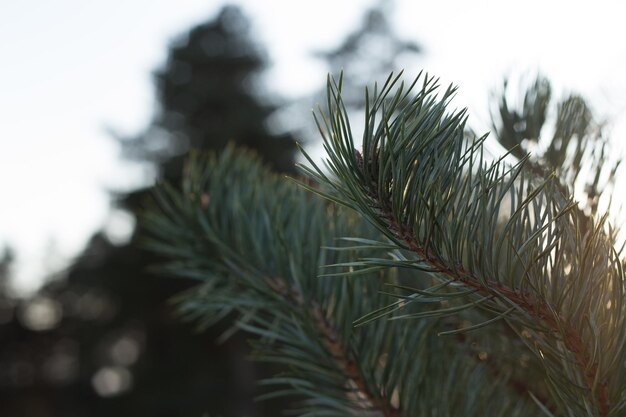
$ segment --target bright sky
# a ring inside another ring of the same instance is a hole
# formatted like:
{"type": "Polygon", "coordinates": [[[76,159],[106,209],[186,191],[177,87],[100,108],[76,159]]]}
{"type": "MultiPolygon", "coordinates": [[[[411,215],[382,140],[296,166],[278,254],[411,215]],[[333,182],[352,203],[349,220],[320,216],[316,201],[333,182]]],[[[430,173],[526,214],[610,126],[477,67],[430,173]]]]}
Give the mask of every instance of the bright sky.
{"type": "MultiPolygon", "coordinates": [[[[18,251],[17,276],[20,290],[34,289],[43,279],[47,267],[60,267],[80,251],[91,234],[111,219],[108,189],[127,189],[141,182],[146,175],[140,168],[120,161],[118,147],[106,129],[129,133],[140,131],[149,121],[154,102],[151,72],[165,60],[168,40],[216,14],[222,1],[190,0],[114,0],[102,1],[66,0],[0,1],[0,188],[4,200],[0,217],[0,241],[8,242],[18,251]]],[[[499,85],[504,75],[540,70],[551,78],[558,89],[576,90],[590,97],[599,113],[613,120],[616,141],[626,133],[626,42],[626,25],[622,24],[626,9],[617,1],[477,1],[421,1],[397,0],[393,14],[398,33],[419,43],[426,49],[420,64],[447,83],[452,82],[461,86],[456,105],[471,107],[474,126],[486,124],[488,91],[499,85]]],[[[255,32],[268,51],[273,64],[267,77],[270,89],[290,98],[301,97],[323,84],[325,68],[309,52],[333,46],[360,21],[363,9],[374,1],[318,0],[314,2],[279,0],[235,0],[252,20],[255,32]]],[[[406,68],[408,74],[416,73],[421,68],[406,68]]]]}

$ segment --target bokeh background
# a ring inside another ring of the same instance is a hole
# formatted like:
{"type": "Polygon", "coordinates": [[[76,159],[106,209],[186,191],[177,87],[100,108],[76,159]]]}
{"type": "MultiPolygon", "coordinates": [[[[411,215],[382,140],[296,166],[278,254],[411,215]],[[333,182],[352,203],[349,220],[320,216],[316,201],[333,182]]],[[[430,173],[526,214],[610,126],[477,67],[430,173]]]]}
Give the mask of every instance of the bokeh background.
{"type": "Polygon", "coordinates": [[[598,117],[605,120],[618,150],[626,131],[626,27],[622,22],[626,7],[615,1],[453,1],[367,0],[302,2],[273,0],[223,1],[110,0],[105,2],[23,0],[0,2],[0,244],[3,248],[0,265],[0,416],[275,416],[287,407],[280,403],[253,401],[262,391],[255,381],[276,370],[247,361],[248,347],[242,334],[220,344],[214,341],[228,324],[199,333],[192,323],[180,323],[169,300],[192,283],[160,276],[147,269],[160,261],[140,249],[137,220],[156,180],[178,181],[183,160],[190,148],[219,149],[230,140],[258,151],[276,171],[294,175],[295,141],[301,142],[317,159],[322,155],[310,112],[322,99],[326,74],[345,70],[347,102],[356,115],[362,105],[364,84],[384,81],[389,71],[403,69],[409,78],[423,69],[441,78],[441,83],[461,86],[454,105],[470,108],[470,123],[477,132],[488,132],[494,92],[501,88],[504,79],[520,84],[540,73],[550,78],[557,96],[576,91],[589,99],[598,117]]]}

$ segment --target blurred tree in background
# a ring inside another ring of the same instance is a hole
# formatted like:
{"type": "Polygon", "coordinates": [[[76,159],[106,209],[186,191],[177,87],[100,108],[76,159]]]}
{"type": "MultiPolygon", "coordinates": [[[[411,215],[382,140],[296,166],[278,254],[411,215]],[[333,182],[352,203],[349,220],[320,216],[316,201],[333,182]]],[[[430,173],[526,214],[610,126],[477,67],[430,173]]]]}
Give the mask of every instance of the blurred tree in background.
{"type": "MultiPolygon", "coordinates": [[[[313,56],[323,62],[327,73],[337,75],[341,70],[345,75],[343,90],[346,108],[353,114],[362,110],[365,104],[363,91],[364,85],[373,80],[384,80],[390,72],[398,71],[404,68],[408,71],[418,71],[417,60],[423,53],[423,47],[413,40],[403,38],[397,33],[392,22],[392,17],[394,9],[392,0],[380,0],[364,11],[356,27],[348,31],[347,35],[333,46],[327,49],[314,51],[313,56]]],[[[310,116],[311,105],[325,103],[325,89],[321,88],[310,96],[303,97],[286,104],[278,114],[278,120],[299,133],[299,140],[308,144],[320,144],[317,127],[310,116]]]]}
{"type": "Polygon", "coordinates": [[[259,78],[265,67],[265,54],[250,36],[248,21],[236,7],[225,7],[215,21],[194,27],[190,32],[173,43],[165,67],[155,74],[158,104],[153,122],[142,135],[122,141],[127,156],[158,164],[162,178],[172,178],[180,173],[180,157],[190,149],[221,149],[230,141],[254,150],[274,169],[284,172],[294,172],[295,140],[289,135],[276,135],[267,130],[267,118],[277,109],[261,94],[259,78]]]}
{"type": "Polygon", "coordinates": [[[317,52],[316,56],[325,61],[331,73],[342,71],[345,76],[343,89],[344,101],[349,108],[361,109],[365,104],[363,87],[373,80],[383,80],[392,72],[402,69],[413,70],[410,66],[411,60],[422,53],[422,47],[414,41],[405,39],[395,32],[394,27],[390,19],[393,3],[389,0],[382,0],[365,12],[359,26],[347,35],[345,39],[334,48],[324,51],[317,52]]]}
{"type": "MultiPolygon", "coordinates": [[[[7,321],[0,330],[0,414],[13,417],[74,416],[200,416],[207,412],[228,416],[276,415],[268,404],[256,405],[255,369],[245,358],[247,347],[242,338],[235,338],[222,345],[213,341],[220,332],[219,327],[207,334],[194,334],[192,327],[179,323],[168,303],[169,298],[189,287],[189,283],[159,277],[147,272],[147,267],[159,259],[137,248],[139,238],[135,231],[129,243],[118,246],[109,241],[105,233],[96,234],[64,279],[51,282],[32,300],[22,303],[17,309],[18,320],[7,321]]],[[[258,78],[265,66],[265,55],[252,39],[248,21],[236,7],[224,7],[214,20],[195,27],[172,43],[166,65],[155,74],[158,104],[152,124],[138,137],[120,138],[126,157],[155,165],[161,179],[177,182],[183,158],[190,148],[219,149],[231,141],[255,150],[277,171],[293,171],[295,141],[290,135],[275,135],[267,129],[266,120],[276,108],[260,94],[258,78]]],[[[135,215],[140,211],[142,202],[151,191],[151,187],[117,197],[118,206],[135,215]]]]}

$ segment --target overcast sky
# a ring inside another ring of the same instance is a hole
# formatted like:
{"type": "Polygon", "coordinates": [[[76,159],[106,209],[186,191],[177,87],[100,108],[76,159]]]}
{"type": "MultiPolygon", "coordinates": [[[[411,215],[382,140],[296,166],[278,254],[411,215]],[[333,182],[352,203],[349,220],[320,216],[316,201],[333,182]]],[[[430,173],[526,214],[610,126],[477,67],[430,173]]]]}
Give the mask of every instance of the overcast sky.
{"type": "MultiPolygon", "coordinates": [[[[106,130],[110,128],[127,133],[137,132],[149,122],[154,102],[151,72],[165,60],[168,40],[216,14],[223,2],[203,0],[101,0],[22,0],[0,2],[0,188],[3,203],[0,218],[0,240],[10,243],[18,252],[17,279],[20,289],[34,288],[41,280],[47,267],[60,267],[80,251],[91,234],[108,221],[113,231],[123,232],[124,220],[110,215],[108,189],[129,189],[146,178],[142,169],[119,160],[119,149],[106,130]]],[[[486,126],[488,92],[499,85],[504,75],[541,71],[551,78],[558,90],[574,90],[589,96],[599,113],[613,120],[615,139],[619,141],[626,130],[626,41],[625,10],[618,1],[577,2],[573,1],[397,1],[392,14],[398,33],[421,44],[425,49],[419,66],[461,87],[456,103],[458,107],[469,106],[475,126],[486,126]]],[[[363,0],[345,1],[318,0],[314,2],[269,0],[235,1],[252,20],[254,32],[268,50],[272,65],[266,79],[269,89],[289,98],[303,97],[323,84],[326,69],[311,56],[311,51],[332,47],[357,25],[366,6],[375,2],[363,0]]],[[[406,68],[407,74],[415,74],[422,68],[406,68]]]]}

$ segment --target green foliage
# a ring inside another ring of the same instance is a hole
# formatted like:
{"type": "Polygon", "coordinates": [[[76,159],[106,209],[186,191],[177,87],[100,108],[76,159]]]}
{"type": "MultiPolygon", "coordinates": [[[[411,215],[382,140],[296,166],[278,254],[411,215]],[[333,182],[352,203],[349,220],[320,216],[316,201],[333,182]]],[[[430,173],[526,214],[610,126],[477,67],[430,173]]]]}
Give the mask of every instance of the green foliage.
{"type": "Polygon", "coordinates": [[[562,183],[553,176],[542,178],[524,153],[512,152],[493,162],[482,152],[485,139],[466,136],[466,112],[446,110],[455,88],[449,88],[439,97],[436,79],[420,75],[407,87],[397,75],[366,94],[365,127],[358,150],[341,95],[342,81],[329,80],[327,108],[317,117],[328,155],[324,171],[312,162],[302,170],[316,183],[303,180],[300,188],[268,172],[250,154],[230,148],[220,155],[195,155],[188,164],[182,190],[163,184],[156,196],[157,206],[145,216],[150,248],[173,259],[163,267],[167,273],[197,280],[199,285],[179,298],[180,313],[206,327],[233,313],[239,318],[233,329],[255,334],[256,359],[284,364],[284,372],[262,383],[272,387],[265,397],[283,396],[298,401],[295,410],[299,415],[454,416],[533,416],[541,414],[571,416],[620,416],[626,412],[624,277],[612,230],[604,218],[586,218],[584,225],[579,210],[562,183]]]}
{"type": "MultiPolygon", "coordinates": [[[[391,76],[379,91],[375,88],[371,104],[367,109],[361,152],[356,150],[340,95],[342,83],[329,82],[328,114],[320,127],[329,156],[326,163],[335,177],[331,178],[318,169],[306,169],[311,176],[335,191],[327,197],[358,211],[400,248],[415,254],[414,268],[431,268],[442,283],[473,292],[462,309],[477,307],[490,312],[491,319],[472,328],[477,328],[498,319],[503,320],[524,339],[544,368],[553,399],[560,412],[567,415],[617,415],[624,410],[625,313],[623,301],[624,279],[621,261],[612,245],[614,238],[606,233],[603,219],[598,220],[589,233],[581,233],[578,216],[572,214],[575,205],[554,178],[536,178],[527,168],[526,157],[511,165],[501,160],[486,162],[481,148],[485,137],[468,142],[464,137],[466,112],[447,113],[446,108],[453,89],[448,89],[440,99],[436,95],[436,81],[427,77],[419,77],[408,87],[391,76]],[[412,98],[409,106],[398,107],[420,80],[423,86],[412,98]]],[[[441,315],[459,312],[442,307],[441,315]]],[[[434,292],[419,295],[423,297],[438,297],[434,292]]]]}
{"type": "MultiPolygon", "coordinates": [[[[229,149],[218,158],[196,155],[190,162],[182,193],[164,185],[156,196],[161,212],[148,214],[144,222],[154,237],[148,244],[150,248],[176,260],[166,266],[167,272],[200,281],[198,286],[180,298],[182,314],[206,326],[233,312],[239,317],[235,327],[261,337],[254,342],[258,359],[285,364],[285,372],[261,383],[275,388],[263,397],[285,396],[304,399],[296,409],[299,415],[421,415],[448,416],[521,415],[528,405],[524,398],[504,383],[489,383],[506,379],[506,375],[493,375],[489,365],[478,359],[478,352],[467,343],[451,343],[435,334],[441,321],[429,319],[409,327],[401,320],[381,321],[355,328],[352,321],[388,305],[392,299],[387,295],[398,282],[397,271],[376,266],[347,278],[319,277],[322,267],[356,262],[357,254],[367,260],[393,248],[389,243],[375,241],[382,237],[357,217],[307,193],[271,174],[249,155],[229,149]],[[333,249],[341,236],[358,236],[333,249]]],[[[403,313],[425,311],[416,304],[402,309],[403,313]]]]}

